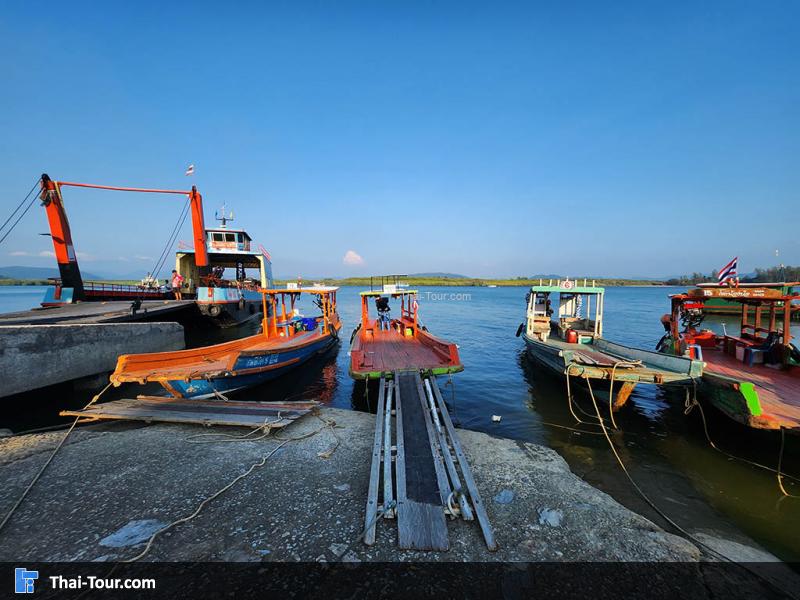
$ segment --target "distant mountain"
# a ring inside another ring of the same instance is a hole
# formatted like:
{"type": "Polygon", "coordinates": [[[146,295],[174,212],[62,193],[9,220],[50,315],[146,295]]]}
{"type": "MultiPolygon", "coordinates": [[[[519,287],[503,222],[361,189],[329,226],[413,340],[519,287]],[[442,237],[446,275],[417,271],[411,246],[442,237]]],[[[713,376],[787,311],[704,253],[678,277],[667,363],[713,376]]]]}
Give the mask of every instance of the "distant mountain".
{"type": "Polygon", "coordinates": [[[469,277],[464,275],[458,274],[449,273],[441,272],[429,272],[425,273],[416,273],[407,275],[411,278],[439,278],[462,279],[468,279],[469,277]]]}
{"type": "MultiPolygon", "coordinates": [[[[61,277],[57,268],[43,267],[13,266],[0,267],[0,279],[31,279],[42,280],[50,278],[56,278],[61,277]]],[[[96,275],[82,271],[82,277],[85,279],[103,279],[96,275]]]]}

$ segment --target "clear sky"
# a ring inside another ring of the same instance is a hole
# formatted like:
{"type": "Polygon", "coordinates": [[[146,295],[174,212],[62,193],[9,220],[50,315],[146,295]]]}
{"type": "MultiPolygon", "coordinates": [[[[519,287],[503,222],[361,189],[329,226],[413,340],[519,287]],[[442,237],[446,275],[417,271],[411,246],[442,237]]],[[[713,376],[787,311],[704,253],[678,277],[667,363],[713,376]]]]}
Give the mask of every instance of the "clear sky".
{"type": "MultiPolygon", "coordinates": [[[[43,171],[55,179],[140,186],[198,186],[205,198],[207,225],[223,201],[236,212],[235,222],[271,251],[277,276],[306,276],[445,271],[477,276],[512,276],[545,273],[659,277],[718,268],[738,253],[741,272],[776,263],[775,249],[786,264],[800,264],[800,2],[716,2],[358,2],[156,3],[4,2],[0,18],[0,223],[43,171]],[[193,178],[183,176],[189,162],[197,167],[193,178]]],[[[67,189],[66,202],[83,271],[143,275],[161,250],[182,206],[178,198],[67,189]]],[[[35,208],[0,248],[0,265],[53,265],[43,209],[35,208]]],[[[179,238],[190,240],[188,223],[179,238]]]]}

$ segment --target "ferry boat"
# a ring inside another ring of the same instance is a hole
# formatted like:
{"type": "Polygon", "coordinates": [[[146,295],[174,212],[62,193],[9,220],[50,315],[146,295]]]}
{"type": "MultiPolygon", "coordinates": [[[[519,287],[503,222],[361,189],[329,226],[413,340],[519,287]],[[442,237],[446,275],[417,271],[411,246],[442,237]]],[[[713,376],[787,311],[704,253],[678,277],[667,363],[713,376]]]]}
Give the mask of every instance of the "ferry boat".
{"type": "Polygon", "coordinates": [[[184,299],[195,301],[200,313],[209,322],[222,326],[232,326],[260,316],[261,306],[258,288],[270,288],[274,286],[270,254],[261,246],[256,250],[252,249],[252,238],[242,229],[229,229],[226,224],[234,219],[232,213],[226,216],[224,204],[220,215],[221,227],[205,229],[202,197],[195,186],[188,190],[181,190],[123,187],[52,180],[46,173],[40,179],[42,205],[46,211],[60,277],[53,280],[54,285],[46,290],[42,306],[56,306],[76,302],[126,300],[174,300],[176,291],[180,291],[184,299]],[[161,285],[155,276],[149,274],[137,285],[84,281],[79,268],[62,194],[64,187],[90,188],[103,190],[186,196],[191,211],[192,241],[177,252],[175,269],[184,278],[181,290],[173,290],[169,284],[161,285]],[[234,279],[225,279],[225,269],[235,269],[234,279]],[[248,277],[247,269],[257,269],[256,277],[248,277]]]}
{"type": "Polygon", "coordinates": [[[258,334],[233,341],[205,347],[169,352],[123,355],[118,358],[116,367],[110,378],[115,387],[129,381],[144,384],[156,381],[174,397],[198,399],[216,397],[266,382],[298,367],[313,357],[324,353],[337,343],[341,326],[336,303],[336,287],[301,288],[261,290],[263,316],[261,330],[258,334]],[[304,317],[297,308],[296,301],[303,294],[314,295],[320,314],[313,317],[304,317]]]}
{"type": "MultiPolygon", "coordinates": [[[[800,296],[797,292],[786,294],[775,287],[741,285],[727,286],[704,286],[671,296],[671,312],[661,317],[666,333],[656,348],[663,353],[704,361],[705,366],[701,382],[701,391],[711,404],[734,421],[758,429],[774,429],[785,428],[800,433],[800,351],[792,342],[791,323],[792,305],[800,296]],[[706,303],[721,299],[736,304],[740,315],[738,331],[728,332],[725,326],[722,334],[706,329],[699,329],[706,314],[706,303]]],[[[786,284],[795,287],[800,283],[786,284]]]]}
{"type": "Polygon", "coordinates": [[[702,363],[697,360],[633,348],[603,339],[604,288],[585,282],[581,286],[575,281],[566,279],[531,287],[526,299],[527,314],[526,321],[519,326],[517,333],[525,342],[529,357],[558,375],[594,380],[608,384],[619,383],[617,395],[613,402],[613,408],[618,409],[623,406],[638,383],[660,384],[689,382],[702,374],[702,363]]]}
{"type": "Polygon", "coordinates": [[[438,375],[459,372],[463,369],[456,344],[442,340],[432,335],[419,321],[418,291],[402,287],[397,280],[393,283],[382,282],[379,289],[360,292],[361,319],[351,336],[350,361],[349,374],[356,380],[377,380],[383,377],[390,377],[396,372],[414,371],[426,375],[438,375]],[[393,300],[398,310],[394,318],[391,313],[393,300]],[[375,317],[370,312],[370,304],[375,304],[375,317]]]}

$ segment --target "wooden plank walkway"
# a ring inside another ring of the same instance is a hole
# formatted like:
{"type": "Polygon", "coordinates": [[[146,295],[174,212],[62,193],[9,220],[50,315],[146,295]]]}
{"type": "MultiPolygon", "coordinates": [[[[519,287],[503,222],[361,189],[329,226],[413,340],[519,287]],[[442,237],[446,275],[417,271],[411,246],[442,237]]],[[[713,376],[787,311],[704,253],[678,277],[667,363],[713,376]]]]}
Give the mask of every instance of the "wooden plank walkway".
{"type": "Polygon", "coordinates": [[[418,371],[394,372],[392,382],[381,377],[373,445],[365,520],[365,543],[370,545],[376,542],[376,525],[382,519],[397,518],[398,544],[401,549],[448,551],[447,516],[471,521],[477,517],[489,550],[497,550],[497,544],[482,501],[441,394],[434,378],[423,378],[418,371]],[[396,454],[393,461],[392,422],[396,431],[396,454]],[[383,468],[383,498],[380,502],[381,465],[383,468]],[[396,499],[396,512],[391,509],[396,499]],[[392,419],[393,404],[396,417],[392,419]]]}
{"type": "Polygon", "coordinates": [[[270,428],[283,428],[315,408],[319,403],[315,401],[287,402],[256,402],[209,400],[196,400],[148,396],[140,396],[135,399],[124,399],[93,405],[87,409],[72,411],[61,411],[59,415],[104,420],[127,420],[151,422],[188,423],[207,425],[224,425],[257,428],[268,424],[270,428]]]}
{"type": "Polygon", "coordinates": [[[405,549],[430,550],[446,551],[449,547],[445,516],[435,459],[432,452],[424,415],[415,379],[416,373],[406,372],[395,375],[395,386],[400,390],[396,395],[397,406],[403,408],[401,417],[403,429],[405,485],[398,489],[398,501],[397,514],[399,547],[405,549]]]}

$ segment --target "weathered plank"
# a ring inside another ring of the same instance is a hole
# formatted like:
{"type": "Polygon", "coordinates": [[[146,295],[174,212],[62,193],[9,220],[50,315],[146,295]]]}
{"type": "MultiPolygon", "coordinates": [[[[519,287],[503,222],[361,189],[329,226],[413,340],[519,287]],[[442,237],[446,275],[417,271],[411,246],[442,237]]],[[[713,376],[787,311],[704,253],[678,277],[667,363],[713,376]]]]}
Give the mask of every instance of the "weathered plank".
{"type": "Polygon", "coordinates": [[[365,531],[364,542],[368,545],[375,544],[378,501],[378,493],[380,473],[381,455],[383,440],[385,381],[383,377],[379,380],[379,391],[371,466],[365,520],[365,531]]]}
{"type": "Polygon", "coordinates": [[[279,406],[262,403],[230,403],[211,400],[183,400],[173,403],[172,399],[160,399],[154,400],[149,399],[124,399],[93,405],[86,409],[72,411],[68,410],[59,412],[61,416],[87,417],[108,420],[131,420],[153,422],[190,423],[208,425],[242,426],[256,428],[268,424],[274,428],[284,427],[313,409],[318,403],[303,402],[298,406],[290,408],[288,402],[279,406]]]}
{"type": "MultiPolygon", "coordinates": [[[[392,422],[391,417],[394,386],[394,382],[389,382],[388,387],[384,412],[384,440],[383,463],[383,474],[384,484],[383,503],[386,508],[394,499],[392,476],[392,443],[391,426],[392,422]]],[[[394,518],[394,510],[388,510],[384,516],[390,518],[394,518]]]]}
{"type": "Polygon", "coordinates": [[[421,410],[424,417],[426,430],[428,435],[428,441],[434,465],[441,503],[443,507],[447,506],[448,499],[452,490],[447,474],[444,467],[443,460],[438,448],[438,437],[435,430],[429,410],[429,406],[427,398],[420,375],[416,372],[414,373],[421,410]]]}
{"type": "MultiPolygon", "coordinates": [[[[433,423],[438,426],[436,428],[440,451],[443,457],[453,492],[457,494],[457,500],[460,506],[462,519],[470,521],[473,520],[474,516],[464,491],[455,465],[453,460],[445,433],[444,427],[440,424],[433,423]]],[[[426,379],[424,383],[426,390],[426,394],[432,413],[436,410],[436,403],[432,393],[430,381],[426,379]]]]}
{"type": "Polygon", "coordinates": [[[399,545],[402,549],[432,550],[445,551],[449,549],[446,520],[443,508],[440,506],[407,499],[403,504],[398,506],[398,521],[399,545]]]}
{"type": "Polygon", "coordinates": [[[497,545],[491,525],[484,504],[478,491],[466,457],[461,446],[447,408],[435,379],[431,379],[431,384],[433,391],[454,450],[471,500],[475,509],[475,513],[483,533],[489,551],[497,551],[497,545]]]}
{"type": "Polygon", "coordinates": [[[404,549],[445,550],[449,548],[445,517],[438,485],[434,459],[426,429],[422,405],[418,395],[414,372],[395,373],[395,393],[398,410],[397,418],[398,444],[398,545],[404,549]],[[400,437],[402,432],[403,450],[402,470],[404,475],[402,485],[399,480],[400,474],[400,437]]]}

